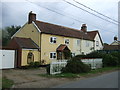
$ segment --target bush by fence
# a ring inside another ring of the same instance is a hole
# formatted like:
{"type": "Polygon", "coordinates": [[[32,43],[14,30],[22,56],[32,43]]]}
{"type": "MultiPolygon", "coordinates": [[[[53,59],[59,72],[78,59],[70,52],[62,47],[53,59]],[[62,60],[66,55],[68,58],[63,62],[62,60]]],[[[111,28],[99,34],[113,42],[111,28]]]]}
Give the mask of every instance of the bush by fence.
{"type": "Polygon", "coordinates": [[[96,51],[89,54],[85,55],[78,55],[75,57],[84,58],[103,58],[103,66],[115,66],[120,65],[120,52],[114,52],[110,53],[98,52],[96,51]]]}
{"type": "Polygon", "coordinates": [[[62,70],[62,73],[78,73],[89,72],[91,69],[88,65],[84,64],[79,57],[75,57],[73,58],[67,62],[66,68],[65,66],[62,70]]]}

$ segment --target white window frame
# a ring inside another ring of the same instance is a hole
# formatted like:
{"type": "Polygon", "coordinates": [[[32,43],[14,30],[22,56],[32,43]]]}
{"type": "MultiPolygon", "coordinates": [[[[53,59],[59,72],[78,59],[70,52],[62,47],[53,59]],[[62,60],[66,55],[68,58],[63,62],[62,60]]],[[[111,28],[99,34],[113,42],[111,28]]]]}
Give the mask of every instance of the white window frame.
{"type": "Polygon", "coordinates": [[[98,48],[99,44],[99,41],[96,41],[96,45],[98,48]]]}
{"type": "Polygon", "coordinates": [[[69,39],[65,39],[64,42],[67,46],[70,42],[70,40],[69,39]]]}
{"type": "Polygon", "coordinates": [[[57,55],[56,52],[50,52],[50,59],[56,59],[57,58],[57,55]],[[51,53],[53,56],[51,57],[51,53]],[[55,56],[55,58],[54,57],[55,56]],[[54,54],[54,55],[53,54],[54,54]]]}
{"type": "Polygon", "coordinates": [[[57,43],[57,38],[56,37],[50,37],[50,43],[54,44],[56,43],[57,43]],[[56,42],[54,43],[54,39],[56,42]],[[52,42],[51,39],[52,38],[52,42]]]}

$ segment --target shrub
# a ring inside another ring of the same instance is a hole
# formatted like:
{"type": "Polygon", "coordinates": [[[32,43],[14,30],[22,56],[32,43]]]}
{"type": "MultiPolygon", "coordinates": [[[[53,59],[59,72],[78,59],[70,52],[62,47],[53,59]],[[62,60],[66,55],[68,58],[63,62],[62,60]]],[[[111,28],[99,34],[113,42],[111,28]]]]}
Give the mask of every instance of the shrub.
{"type": "Polygon", "coordinates": [[[40,66],[40,62],[34,62],[34,67],[36,68],[40,66]]]}
{"type": "Polygon", "coordinates": [[[111,55],[117,58],[118,62],[118,65],[120,65],[120,52],[112,52],[111,55]]]}
{"type": "Polygon", "coordinates": [[[117,66],[118,64],[118,58],[110,54],[106,54],[103,58],[103,65],[106,66],[117,66]]]}
{"type": "Polygon", "coordinates": [[[102,53],[95,51],[96,52],[92,52],[86,55],[85,57],[88,58],[102,58],[105,54],[106,53],[102,53]]]}
{"type": "Polygon", "coordinates": [[[30,62],[28,66],[32,68],[36,68],[40,66],[40,62],[30,62]]]}
{"type": "Polygon", "coordinates": [[[70,60],[68,62],[66,66],[67,67],[62,68],[62,73],[78,73],[89,72],[91,69],[88,65],[84,64],[79,57],[75,57],[70,60]]]}

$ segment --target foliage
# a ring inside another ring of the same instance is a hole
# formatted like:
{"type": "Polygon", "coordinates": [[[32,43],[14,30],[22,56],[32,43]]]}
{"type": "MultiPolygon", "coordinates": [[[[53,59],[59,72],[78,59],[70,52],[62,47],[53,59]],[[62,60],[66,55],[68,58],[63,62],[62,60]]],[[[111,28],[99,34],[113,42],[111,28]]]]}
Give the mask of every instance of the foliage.
{"type": "Polygon", "coordinates": [[[85,58],[103,58],[103,66],[115,66],[120,65],[120,59],[119,61],[120,56],[120,52],[113,52],[109,53],[94,51],[96,52],[92,52],[86,55],[78,55],[74,57],[85,58]]]}
{"type": "Polygon", "coordinates": [[[28,66],[28,67],[32,68],[36,68],[40,66],[40,62],[30,62],[28,66]]]}
{"type": "Polygon", "coordinates": [[[65,51],[67,52],[64,52],[65,59],[70,59],[71,57],[71,52],[69,51],[65,51]]]}
{"type": "Polygon", "coordinates": [[[3,29],[2,30],[2,44],[3,46],[7,45],[7,44],[11,38],[21,27],[22,26],[17,26],[11,25],[13,26],[6,27],[3,29]]]}
{"type": "Polygon", "coordinates": [[[9,88],[11,88],[14,83],[13,81],[8,79],[4,77],[2,79],[2,89],[9,88]]]}
{"type": "Polygon", "coordinates": [[[110,54],[106,54],[103,59],[103,65],[106,66],[117,66],[118,64],[118,58],[110,54]]]}
{"type": "Polygon", "coordinates": [[[39,67],[40,66],[40,62],[34,62],[34,67],[39,67]]]}
{"type": "Polygon", "coordinates": [[[66,66],[66,68],[65,66],[62,70],[62,73],[80,73],[89,72],[91,69],[88,65],[84,64],[79,57],[75,57],[70,60],[68,62],[66,66]]]}
{"type": "MultiPolygon", "coordinates": [[[[103,68],[96,69],[94,70],[89,71],[91,72],[85,73],[80,73],[76,74],[70,73],[64,73],[52,75],[46,74],[39,74],[39,76],[50,78],[75,78],[83,76],[87,76],[86,77],[96,74],[103,73],[109,71],[107,72],[112,71],[118,70],[118,67],[105,67],[103,68]]],[[[120,66],[119,65],[119,67],[120,67],[120,66]]]]}
{"type": "Polygon", "coordinates": [[[120,52],[113,52],[110,54],[118,59],[118,65],[120,65],[120,52]]]}

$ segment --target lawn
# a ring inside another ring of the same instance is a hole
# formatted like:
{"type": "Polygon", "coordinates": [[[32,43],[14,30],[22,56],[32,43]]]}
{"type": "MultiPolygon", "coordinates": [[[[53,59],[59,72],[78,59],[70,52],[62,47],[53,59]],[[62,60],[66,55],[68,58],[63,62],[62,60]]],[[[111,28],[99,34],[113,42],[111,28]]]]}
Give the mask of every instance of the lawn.
{"type": "Polygon", "coordinates": [[[4,77],[2,79],[2,86],[3,90],[5,88],[11,88],[14,83],[13,81],[8,79],[4,77]]]}
{"type": "MultiPolygon", "coordinates": [[[[74,73],[63,73],[54,75],[44,74],[39,74],[39,76],[41,76],[49,78],[77,78],[81,76],[88,76],[97,74],[106,72],[111,71],[118,70],[118,67],[105,67],[103,68],[92,70],[88,73],[72,74],[74,73]]],[[[119,67],[120,67],[120,66],[119,65],[119,67]]]]}

